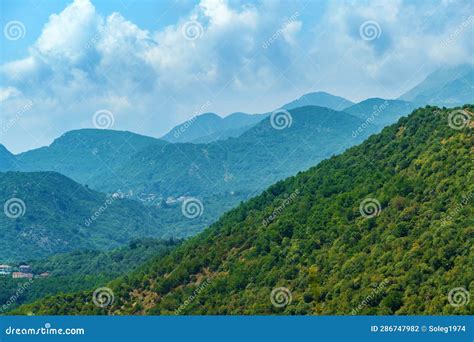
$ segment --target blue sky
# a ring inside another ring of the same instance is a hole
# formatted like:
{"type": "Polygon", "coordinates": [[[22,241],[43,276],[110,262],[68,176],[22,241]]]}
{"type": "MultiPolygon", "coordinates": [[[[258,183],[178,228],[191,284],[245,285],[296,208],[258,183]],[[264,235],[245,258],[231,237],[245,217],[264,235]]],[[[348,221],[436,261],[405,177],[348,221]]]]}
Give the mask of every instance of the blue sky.
{"type": "Polygon", "coordinates": [[[159,137],[175,125],[201,112],[215,112],[223,116],[236,111],[254,113],[270,111],[310,91],[325,91],[357,101],[370,97],[395,98],[419,82],[429,73],[442,66],[472,62],[474,13],[472,1],[282,1],[186,0],[168,1],[146,0],[74,0],[3,0],[1,4],[0,69],[0,142],[15,153],[48,144],[68,130],[98,126],[94,119],[96,112],[108,112],[113,118],[108,127],[159,137]]]}

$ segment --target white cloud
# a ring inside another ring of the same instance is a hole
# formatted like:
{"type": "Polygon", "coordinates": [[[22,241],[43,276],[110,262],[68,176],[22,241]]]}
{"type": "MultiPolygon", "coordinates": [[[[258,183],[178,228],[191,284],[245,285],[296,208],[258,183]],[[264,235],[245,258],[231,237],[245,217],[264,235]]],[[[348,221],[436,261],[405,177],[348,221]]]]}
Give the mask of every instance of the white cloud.
{"type": "Polygon", "coordinates": [[[209,102],[206,110],[221,113],[236,111],[258,112],[271,110],[307,91],[325,90],[356,100],[374,96],[390,97],[397,96],[441,63],[463,63],[472,58],[472,22],[461,30],[455,30],[472,10],[470,2],[444,2],[407,4],[400,1],[356,3],[263,1],[258,3],[237,1],[203,0],[173,24],[154,32],[147,31],[118,13],[102,16],[89,0],[76,0],[60,13],[51,15],[38,38],[24,59],[3,64],[0,68],[2,79],[0,94],[0,125],[14,117],[25,101],[34,101],[34,108],[23,115],[20,121],[2,137],[2,143],[17,151],[49,143],[67,130],[91,126],[92,114],[104,107],[115,114],[115,129],[125,129],[157,136],[194,114],[194,110],[209,102]],[[359,37],[359,26],[366,20],[376,20],[381,29],[380,37],[369,42],[359,37]],[[185,39],[182,26],[190,21],[199,23],[198,39],[185,39]],[[449,41],[449,47],[438,49],[441,43],[449,41]],[[265,49],[261,45],[270,39],[272,43],[265,49]]]}

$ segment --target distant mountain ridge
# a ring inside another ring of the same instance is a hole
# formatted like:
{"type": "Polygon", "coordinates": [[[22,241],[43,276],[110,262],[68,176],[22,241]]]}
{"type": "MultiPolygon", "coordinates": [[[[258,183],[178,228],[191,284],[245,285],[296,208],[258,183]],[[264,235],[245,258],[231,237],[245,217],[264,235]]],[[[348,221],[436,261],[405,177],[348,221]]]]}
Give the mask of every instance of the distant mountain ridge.
{"type": "Polygon", "coordinates": [[[410,101],[420,105],[426,105],[426,104],[450,107],[458,106],[469,103],[474,103],[474,66],[470,64],[465,64],[452,67],[442,67],[427,76],[423,81],[400,97],[401,100],[410,101]]]}
{"type": "Polygon", "coordinates": [[[398,119],[411,113],[416,107],[414,103],[400,100],[391,100],[379,98],[371,98],[353,105],[345,109],[344,111],[361,119],[369,121],[371,125],[376,125],[381,129],[386,126],[395,123],[398,119]]]}
{"type": "Polygon", "coordinates": [[[8,172],[0,174],[0,202],[4,209],[0,218],[0,261],[5,262],[26,260],[79,249],[105,250],[125,244],[134,238],[162,236],[156,209],[145,207],[134,201],[107,196],[83,186],[60,174],[53,172],[8,172]]]}
{"type": "Polygon", "coordinates": [[[160,139],[173,143],[184,143],[196,141],[209,142],[216,140],[223,140],[230,137],[235,137],[239,135],[241,128],[248,128],[262,120],[267,115],[263,114],[255,114],[253,115],[239,112],[231,114],[223,118],[214,113],[206,113],[196,116],[177,126],[160,139]]]}
{"type": "MultiPolygon", "coordinates": [[[[115,295],[115,301],[103,309],[92,303],[92,289],[70,295],[59,295],[19,308],[14,314],[52,315],[66,313],[70,315],[99,314],[122,315],[351,315],[468,315],[474,311],[474,303],[467,301],[462,305],[453,305],[449,298],[453,288],[467,290],[472,283],[472,274],[466,270],[472,263],[473,205],[461,205],[474,190],[471,151],[474,145],[474,137],[470,128],[454,129],[448,125],[451,111],[433,107],[420,109],[357,146],[310,169],[273,185],[261,194],[222,216],[216,223],[163,258],[148,263],[138,270],[107,285],[115,295]]],[[[464,107],[472,112],[474,107],[464,107]]]]}
{"type": "Polygon", "coordinates": [[[150,145],[159,146],[166,145],[165,141],[125,131],[120,131],[96,129],[82,129],[67,132],[53,141],[51,145],[32,150],[16,155],[14,168],[8,170],[15,170],[27,172],[34,171],[54,171],[65,175],[82,184],[93,183],[94,178],[99,174],[105,174],[109,177],[114,177],[115,168],[135,153],[150,145]]]}
{"type": "Polygon", "coordinates": [[[14,155],[9,151],[8,151],[6,147],[1,144],[0,145],[0,172],[8,170],[11,170],[16,168],[15,164],[16,160],[14,155]]]}
{"type": "Polygon", "coordinates": [[[337,111],[341,111],[350,106],[355,104],[354,103],[342,97],[333,95],[325,92],[312,92],[314,93],[309,93],[302,96],[300,98],[282,106],[283,109],[292,109],[305,106],[312,106],[326,107],[337,111]]]}
{"type": "MultiPolygon", "coordinates": [[[[200,143],[207,143],[220,140],[224,140],[233,137],[237,137],[244,132],[271,114],[271,112],[262,114],[250,114],[239,112],[235,112],[223,118],[214,113],[207,113],[196,116],[175,127],[161,139],[174,143],[183,143],[187,142],[200,143]]],[[[306,106],[318,106],[340,111],[354,103],[341,97],[332,95],[325,92],[314,92],[303,95],[298,99],[284,105],[280,108],[275,108],[275,110],[282,109],[288,110],[306,106]]]]}

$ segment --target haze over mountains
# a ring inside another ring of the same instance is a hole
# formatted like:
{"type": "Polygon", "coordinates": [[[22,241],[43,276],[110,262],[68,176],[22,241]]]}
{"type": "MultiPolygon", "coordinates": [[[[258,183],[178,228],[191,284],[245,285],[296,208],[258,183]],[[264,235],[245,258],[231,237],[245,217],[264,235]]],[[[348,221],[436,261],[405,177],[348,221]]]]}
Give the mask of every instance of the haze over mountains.
{"type": "Polygon", "coordinates": [[[449,67],[442,67],[429,75],[418,85],[401,96],[401,100],[413,102],[418,106],[427,104],[450,107],[459,106],[468,103],[473,103],[474,91],[474,66],[470,63],[457,66],[449,67]]]}
{"type": "MultiPolygon", "coordinates": [[[[186,242],[169,255],[151,262],[124,278],[108,283],[117,299],[106,308],[100,308],[92,303],[92,291],[79,292],[73,295],[58,295],[21,308],[14,313],[27,314],[239,314],[386,314],[468,314],[474,311],[474,302],[459,306],[450,305],[446,295],[454,286],[469,288],[473,275],[464,270],[472,266],[473,206],[460,204],[474,191],[471,154],[474,144],[471,126],[456,130],[448,125],[450,111],[429,107],[420,109],[357,146],[306,171],[275,184],[258,196],[230,211],[204,232],[186,242]],[[286,306],[273,306],[269,297],[274,288],[285,289],[286,306]],[[193,294],[197,297],[181,309],[183,303],[193,294]],[[360,305],[368,295],[373,299],[365,305],[360,305]]],[[[464,108],[473,113],[473,105],[464,108]]]]}
{"type": "MultiPolygon", "coordinates": [[[[333,155],[340,153],[412,111],[417,104],[401,100],[368,99],[356,104],[342,98],[322,92],[308,94],[281,107],[290,109],[287,126],[277,130],[270,114],[251,115],[243,113],[235,113],[225,118],[212,114],[204,114],[175,128],[166,136],[168,140],[194,141],[194,143],[176,143],[121,131],[86,129],[67,132],[50,145],[14,156],[0,145],[0,171],[55,171],[93,189],[122,197],[134,199],[155,207],[159,214],[151,235],[161,237],[194,235],[213,222],[222,214],[244,200],[257,194],[275,182],[304,170],[333,155]],[[181,208],[183,201],[191,197],[196,198],[203,203],[203,210],[197,218],[190,220],[182,215],[181,208]],[[335,108],[348,107],[341,111],[315,106],[315,102],[335,108]],[[308,103],[313,105],[293,109],[289,108],[308,103]],[[201,140],[209,143],[195,143],[201,140]]],[[[455,76],[443,69],[432,74],[421,84],[408,93],[414,98],[431,94],[434,86],[442,84],[446,89],[470,76],[473,67],[461,66],[455,76]]],[[[54,219],[55,225],[60,224],[54,219]]]]}
{"type": "Polygon", "coordinates": [[[159,235],[160,220],[157,212],[132,200],[109,197],[85,187],[60,174],[52,172],[8,172],[0,174],[0,202],[5,204],[4,215],[0,215],[0,260],[7,262],[26,260],[79,249],[88,249],[103,250],[126,244],[132,239],[140,237],[150,237],[159,235]]]}
{"type": "MultiPolygon", "coordinates": [[[[232,137],[237,137],[272,113],[254,114],[239,113],[233,113],[223,118],[213,113],[207,113],[196,116],[184,123],[175,127],[161,139],[174,143],[181,142],[208,143],[213,141],[222,140],[232,137]]],[[[340,97],[323,92],[316,92],[303,95],[298,99],[280,107],[287,110],[305,106],[318,106],[340,111],[353,104],[352,102],[340,97]]],[[[275,110],[281,109],[277,108],[275,110]]]]}
{"type": "MultiPolygon", "coordinates": [[[[19,217],[0,216],[0,259],[6,263],[49,257],[52,261],[57,253],[79,252],[64,260],[102,260],[115,253],[107,250],[125,245],[137,237],[146,239],[196,236],[172,253],[170,248],[157,259],[110,285],[119,297],[119,303],[106,312],[117,314],[169,314],[207,278],[212,284],[199,302],[189,306],[185,313],[247,314],[251,313],[344,314],[367,295],[368,281],[385,284],[386,288],[378,306],[365,308],[364,313],[373,314],[452,312],[443,301],[445,294],[434,293],[431,286],[443,290],[452,283],[443,279],[455,276],[463,285],[470,282],[459,269],[468,257],[469,209],[450,221],[460,194],[471,193],[470,178],[472,135],[469,129],[454,130],[447,124],[449,111],[430,107],[418,109],[406,119],[422,100],[454,103],[465,98],[463,91],[455,99],[456,87],[472,81],[468,68],[461,67],[458,77],[439,71],[408,93],[417,102],[372,98],[356,103],[322,92],[307,94],[274,112],[255,115],[236,113],[224,118],[208,112],[182,124],[161,139],[121,131],[84,129],[66,132],[49,146],[14,155],[0,144],[0,202],[5,203],[12,199],[21,199],[19,217]],[[275,285],[291,288],[295,304],[282,310],[268,305],[268,293],[275,285]],[[377,217],[361,218],[358,205],[367,197],[376,200],[382,210],[377,217]],[[409,290],[415,284],[433,299],[429,307],[409,290]],[[413,258],[421,261],[424,273],[410,272],[413,258]],[[194,201],[196,216],[185,215],[187,201],[194,201]],[[390,265],[403,265],[403,276],[394,268],[387,268],[387,259],[390,265]],[[434,84],[442,85],[443,91],[432,97],[434,84]],[[430,245],[420,251],[415,247],[424,243],[430,245]],[[380,134],[366,139],[397,121],[380,134]],[[340,292],[348,294],[341,301],[340,292]],[[364,271],[371,269],[370,278],[364,271]]],[[[88,302],[89,292],[73,295],[66,305],[62,296],[19,309],[18,313],[106,313],[88,302]]],[[[23,303],[60,291],[77,291],[104,284],[112,278],[76,273],[77,279],[92,276],[80,286],[44,281],[23,303]]],[[[134,251],[121,251],[120,255],[135,255],[134,251]]],[[[17,286],[15,281],[4,286],[17,286]]],[[[465,109],[472,114],[473,106],[465,109]]],[[[471,92],[469,102],[474,103],[471,92]]]]}

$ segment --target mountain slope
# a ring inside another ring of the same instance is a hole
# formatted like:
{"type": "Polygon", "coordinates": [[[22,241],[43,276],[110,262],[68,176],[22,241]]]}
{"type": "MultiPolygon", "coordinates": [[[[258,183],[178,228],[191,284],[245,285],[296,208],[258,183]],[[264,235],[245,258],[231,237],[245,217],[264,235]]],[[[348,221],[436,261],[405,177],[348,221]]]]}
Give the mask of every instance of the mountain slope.
{"type": "Polygon", "coordinates": [[[427,104],[450,107],[458,106],[467,103],[474,103],[474,66],[467,64],[451,67],[443,67],[435,71],[429,75],[419,84],[401,96],[401,100],[409,101],[424,105],[427,104]]]}
{"type": "MultiPolygon", "coordinates": [[[[238,112],[229,115],[223,118],[213,113],[207,113],[193,117],[186,122],[175,127],[161,139],[174,143],[184,143],[188,142],[199,143],[209,143],[214,141],[223,140],[233,137],[237,137],[270,115],[272,113],[256,114],[249,114],[238,112]]],[[[291,110],[299,107],[312,106],[325,107],[334,110],[340,111],[354,104],[352,102],[341,97],[332,95],[324,92],[315,92],[303,95],[298,99],[282,106],[281,109],[291,110]]]]}
{"type": "Polygon", "coordinates": [[[150,145],[159,146],[166,144],[166,142],[153,138],[139,135],[130,132],[94,129],[82,129],[68,132],[57,139],[49,146],[29,151],[16,156],[20,171],[55,171],[63,174],[82,184],[88,184],[92,186],[97,186],[94,182],[96,175],[101,174],[113,178],[116,167],[122,163],[132,154],[150,145]]]}
{"type": "Polygon", "coordinates": [[[347,108],[343,111],[358,117],[371,125],[374,125],[381,128],[394,123],[401,117],[411,113],[416,108],[414,104],[409,102],[398,100],[389,100],[378,98],[370,98],[347,108]]]}
{"type": "MultiPolygon", "coordinates": [[[[320,160],[342,151],[353,143],[350,132],[361,124],[360,120],[343,112],[337,112],[326,108],[307,106],[290,111],[292,123],[290,127],[279,130],[274,128],[269,117],[242,135],[238,138],[207,144],[171,144],[158,148],[152,146],[141,151],[135,155],[117,171],[120,178],[127,179],[134,177],[130,184],[138,187],[143,186],[157,190],[162,196],[181,195],[212,194],[230,191],[257,191],[280,179],[311,166],[320,160]],[[266,184],[260,185],[267,178],[266,184]]],[[[105,187],[110,190],[119,185],[114,178],[103,179],[105,187]]]]}
{"type": "Polygon", "coordinates": [[[1,144],[0,145],[0,172],[10,170],[15,168],[15,156],[9,151],[1,144]]]}
{"type": "Polygon", "coordinates": [[[164,207],[163,203],[168,197],[177,198],[184,196],[198,197],[203,203],[204,211],[200,222],[182,217],[179,223],[179,215],[175,215],[175,219],[168,222],[178,236],[186,236],[195,233],[214,221],[223,213],[242,201],[256,194],[275,182],[305,169],[328,157],[341,152],[359,142],[370,133],[370,127],[354,139],[350,133],[362,124],[360,120],[346,113],[313,106],[309,106],[291,110],[291,126],[277,130],[271,118],[267,118],[237,138],[205,144],[168,144],[161,148],[149,147],[134,155],[117,170],[118,180],[114,177],[104,177],[100,179],[104,191],[113,192],[119,188],[126,193],[143,194],[142,197],[155,198],[157,203],[164,207]],[[128,188],[122,188],[120,179],[127,179],[128,188]]]}
{"type": "Polygon", "coordinates": [[[184,123],[177,126],[170,130],[162,139],[172,143],[177,143],[198,142],[205,143],[220,140],[224,140],[230,137],[235,137],[241,134],[244,130],[249,128],[265,118],[266,114],[255,114],[253,115],[239,112],[231,114],[226,117],[222,118],[216,114],[212,113],[207,113],[200,115],[194,117],[184,123]]]}
{"type": "Polygon", "coordinates": [[[474,171],[472,156],[474,141],[471,128],[456,130],[448,126],[449,111],[428,107],[417,111],[359,145],[304,172],[272,186],[265,192],[224,215],[217,223],[161,260],[150,263],[123,279],[119,279],[108,284],[115,294],[115,303],[102,309],[92,305],[92,291],[86,291],[70,296],[57,296],[21,308],[16,313],[55,314],[299,314],[473,314],[474,308],[472,301],[460,306],[449,305],[448,292],[461,288],[472,289],[474,260],[472,247],[474,220],[472,197],[474,190],[474,171]],[[281,295],[271,297],[274,289],[281,295]]]}
{"type": "Polygon", "coordinates": [[[45,259],[28,261],[32,272],[36,275],[46,272],[50,275],[46,277],[37,277],[30,284],[28,279],[15,279],[4,276],[0,277],[0,313],[14,309],[19,306],[50,295],[73,292],[103,286],[109,281],[136,268],[147,261],[161,257],[177,246],[181,241],[167,241],[151,239],[139,239],[131,242],[127,245],[110,251],[80,250],[51,256],[45,259]],[[17,290],[21,285],[28,289],[19,295],[12,304],[10,300],[13,295],[18,294],[17,290]],[[2,307],[8,303],[7,308],[2,307]]]}
{"type": "Polygon", "coordinates": [[[313,106],[326,107],[334,110],[341,111],[350,106],[354,104],[354,103],[344,98],[337,96],[324,92],[312,92],[314,93],[309,93],[302,96],[300,98],[282,106],[282,108],[288,110],[300,107],[307,106],[313,106]]]}
{"type": "Polygon", "coordinates": [[[160,232],[158,223],[159,219],[155,210],[148,209],[133,201],[108,197],[104,194],[93,191],[57,173],[47,172],[24,173],[20,172],[0,173],[0,202],[5,209],[0,216],[0,261],[7,262],[31,259],[82,248],[103,250],[127,243],[134,238],[148,236],[158,236],[160,232]]]}

